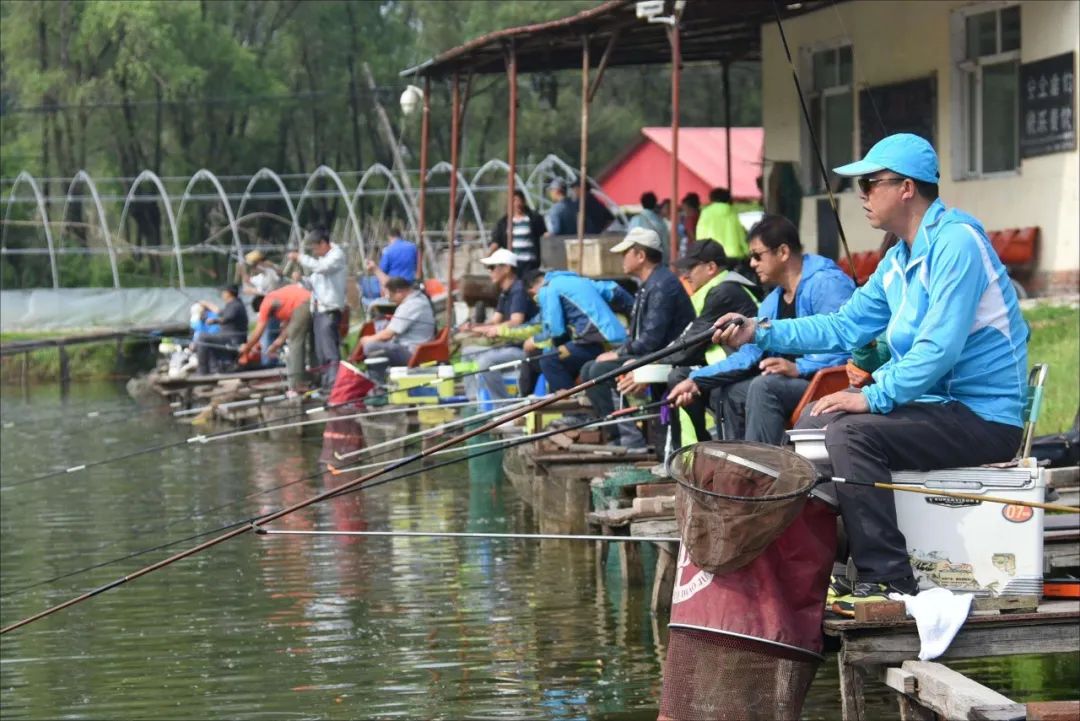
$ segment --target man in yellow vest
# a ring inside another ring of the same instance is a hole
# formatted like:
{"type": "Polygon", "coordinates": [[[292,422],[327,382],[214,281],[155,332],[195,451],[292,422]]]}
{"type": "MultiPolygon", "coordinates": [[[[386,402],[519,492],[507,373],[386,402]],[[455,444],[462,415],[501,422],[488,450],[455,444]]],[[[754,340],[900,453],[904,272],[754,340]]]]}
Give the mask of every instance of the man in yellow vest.
{"type": "MultiPolygon", "coordinates": [[[[756,315],[760,298],[760,288],[755,282],[732,270],[727,270],[728,262],[724,247],[707,236],[689,246],[685,256],[676,261],[676,267],[689,284],[692,291],[691,300],[697,318],[686,330],[684,335],[700,333],[729,309],[738,307],[748,309],[751,318],[756,315]]],[[[673,443],[678,447],[692,442],[711,439],[706,422],[705,404],[699,400],[672,415],[671,435],[673,443]],[[693,426],[693,432],[682,430],[688,417],[693,426]]],[[[686,379],[693,368],[718,362],[726,356],[719,344],[706,347],[698,346],[673,355],[666,361],[674,366],[668,378],[669,389],[686,379]]]]}
{"type": "Polygon", "coordinates": [[[723,246],[727,259],[732,262],[745,261],[749,255],[749,251],[746,233],[733,206],[730,191],[725,188],[715,188],[710,191],[709,198],[710,202],[701,210],[697,223],[695,235],[697,239],[711,239],[723,246]]]}

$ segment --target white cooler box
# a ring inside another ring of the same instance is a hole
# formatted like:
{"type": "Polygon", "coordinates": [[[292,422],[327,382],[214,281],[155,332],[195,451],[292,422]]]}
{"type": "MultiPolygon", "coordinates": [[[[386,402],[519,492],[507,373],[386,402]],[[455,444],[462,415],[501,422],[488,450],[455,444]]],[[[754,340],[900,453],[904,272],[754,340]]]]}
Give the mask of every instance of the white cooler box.
{"type": "MultiPolygon", "coordinates": [[[[905,534],[913,567],[923,589],[936,586],[983,595],[1041,595],[1043,572],[1043,509],[897,491],[894,495],[900,531],[905,534]]],[[[967,468],[925,472],[893,472],[893,483],[980,495],[990,495],[1026,501],[1045,501],[1045,484],[1041,469],[1028,467],[1004,468],[967,468]]]]}

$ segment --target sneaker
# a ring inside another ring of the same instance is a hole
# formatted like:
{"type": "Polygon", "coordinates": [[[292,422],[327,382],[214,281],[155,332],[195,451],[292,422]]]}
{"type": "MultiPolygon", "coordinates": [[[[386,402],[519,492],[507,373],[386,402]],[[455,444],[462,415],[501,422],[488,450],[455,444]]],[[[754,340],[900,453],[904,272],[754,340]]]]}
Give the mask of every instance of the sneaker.
{"type": "Polygon", "coordinates": [[[834,575],[830,577],[830,582],[828,587],[825,606],[827,610],[831,610],[833,605],[839,597],[846,596],[852,593],[853,589],[853,585],[847,576],[838,576],[834,575]]]}
{"type": "Polygon", "coordinates": [[[912,576],[887,582],[857,582],[849,593],[837,596],[831,605],[831,610],[837,614],[854,618],[856,606],[860,604],[887,601],[889,593],[899,593],[911,595],[917,593],[918,583],[912,576]]]}

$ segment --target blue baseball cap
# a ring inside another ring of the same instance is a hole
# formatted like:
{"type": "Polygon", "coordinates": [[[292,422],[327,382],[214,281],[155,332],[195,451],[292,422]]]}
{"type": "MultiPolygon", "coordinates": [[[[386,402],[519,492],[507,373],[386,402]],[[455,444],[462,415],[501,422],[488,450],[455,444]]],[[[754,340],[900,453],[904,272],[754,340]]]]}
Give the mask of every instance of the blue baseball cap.
{"type": "Polygon", "coordinates": [[[900,133],[887,136],[872,146],[863,159],[832,169],[837,175],[852,177],[866,175],[888,169],[899,175],[928,183],[937,184],[939,180],[939,164],[937,155],[931,144],[925,138],[909,133],[900,133]]]}

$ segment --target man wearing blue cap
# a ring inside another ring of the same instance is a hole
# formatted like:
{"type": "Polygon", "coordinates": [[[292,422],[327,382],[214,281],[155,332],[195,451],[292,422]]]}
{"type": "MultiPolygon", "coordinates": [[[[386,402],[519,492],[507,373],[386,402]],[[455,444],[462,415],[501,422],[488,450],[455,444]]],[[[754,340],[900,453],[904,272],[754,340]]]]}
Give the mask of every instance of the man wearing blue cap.
{"type": "MultiPolygon", "coordinates": [[[[945,206],[938,197],[938,158],[929,142],[912,134],[895,134],[882,139],[859,161],[834,169],[838,175],[855,177],[870,226],[894,233],[903,240],[886,253],[874,274],[839,311],[828,315],[768,322],[750,319],[715,336],[714,341],[738,346],[751,341],[765,350],[788,352],[860,349],[884,331],[892,358],[873,373],[874,383],[860,389],[851,388],[822,398],[797,425],[802,428],[823,428],[834,476],[887,483],[893,470],[942,468],[975,465],[1012,459],[1021,441],[1026,378],[1028,329],[1021,315],[1014,289],[981,224],[969,214],[945,206]]],[[[853,616],[856,603],[880,599],[891,591],[914,593],[917,587],[909,561],[906,540],[898,528],[892,492],[838,483],[836,488],[858,578],[852,591],[835,599],[832,610],[853,616]]]]}

